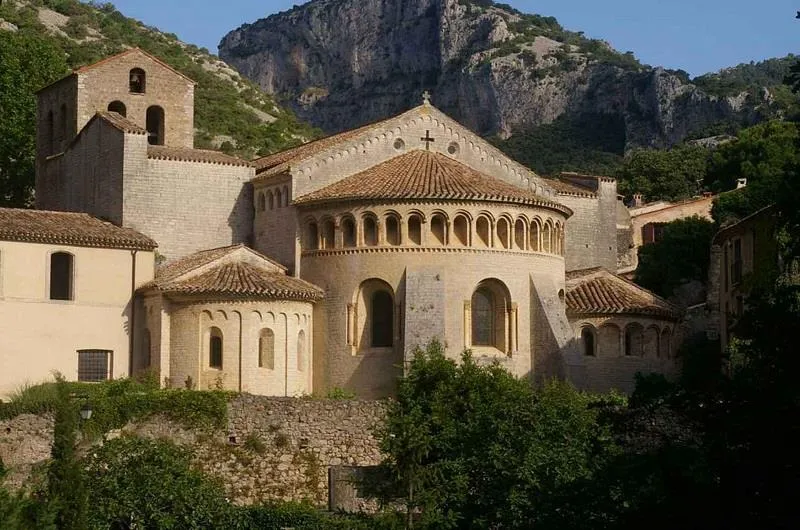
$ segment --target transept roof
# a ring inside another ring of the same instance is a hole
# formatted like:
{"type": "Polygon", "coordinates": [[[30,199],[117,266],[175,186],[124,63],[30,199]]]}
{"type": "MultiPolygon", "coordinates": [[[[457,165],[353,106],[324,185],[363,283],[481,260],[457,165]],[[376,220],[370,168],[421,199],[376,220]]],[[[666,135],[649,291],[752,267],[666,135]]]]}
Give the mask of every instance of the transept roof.
{"type": "Polygon", "coordinates": [[[680,318],[680,312],[677,307],[647,290],[621,277],[601,268],[595,268],[566,273],[566,302],[568,314],[577,315],[618,314],[628,314],[660,316],[675,319],[680,318]]]}
{"type": "Polygon", "coordinates": [[[120,227],[84,213],[63,212],[36,210],[0,208],[0,240],[42,243],[88,247],[140,250],[154,250],[158,244],[150,238],[132,229],[120,227]]]}
{"type": "Polygon", "coordinates": [[[544,206],[556,209],[570,215],[571,211],[564,206],[541,197],[530,191],[489,176],[443,154],[431,151],[413,150],[299,198],[293,202],[300,205],[321,202],[358,200],[425,199],[470,200],[491,201],[544,206]]]}
{"type": "Polygon", "coordinates": [[[269,299],[315,301],[321,299],[324,293],[321,289],[303,280],[286,275],[286,269],[268,258],[243,245],[236,245],[196,253],[169,263],[157,269],[155,279],[140,290],[154,290],[167,294],[174,294],[264,298],[269,299]]]}

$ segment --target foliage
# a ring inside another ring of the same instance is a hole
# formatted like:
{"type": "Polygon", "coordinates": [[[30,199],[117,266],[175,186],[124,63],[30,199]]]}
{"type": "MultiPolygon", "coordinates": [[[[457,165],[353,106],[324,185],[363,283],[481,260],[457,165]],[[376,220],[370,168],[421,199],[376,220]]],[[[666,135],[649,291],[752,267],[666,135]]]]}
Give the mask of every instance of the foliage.
{"type": "Polygon", "coordinates": [[[425,351],[416,351],[407,376],[401,381],[397,401],[391,402],[385,426],[380,432],[381,448],[387,456],[383,464],[386,476],[394,479],[394,490],[383,491],[384,501],[392,498],[392,491],[403,499],[410,518],[416,514],[420,526],[434,528],[529,528],[540,516],[541,499],[568,483],[589,477],[615,451],[605,429],[598,424],[596,412],[590,406],[591,398],[561,383],[552,383],[540,391],[534,391],[527,380],[516,379],[497,363],[482,367],[465,351],[460,363],[446,358],[441,344],[433,341],[425,351]]]}
{"type": "Polygon", "coordinates": [[[769,59],[758,62],[744,63],[731,68],[726,68],[720,72],[707,74],[694,78],[692,82],[707,93],[721,97],[734,96],[750,90],[781,85],[788,74],[792,65],[798,58],[791,54],[786,57],[769,59]]]}
{"type": "Polygon", "coordinates": [[[148,441],[143,439],[123,437],[106,443],[89,454],[86,465],[86,481],[90,491],[89,523],[91,528],[103,529],[128,528],[231,528],[235,517],[235,509],[227,502],[222,485],[204,476],[190,466],[191,453],[166,441],[148,441]]]}
{"type": "Polygon", "coordinates": [[[307,504],[299,503],[275,503],[241,508],[238,524],[238,528],[266,529],[279,528],[293,528],[297,530],[315,530],[319,529],[334,530],[398,530],[404,527],[398,515],[390,512],[380,514],[373,516],[325,513],[307,504]]]}
{"type": "Polygon", "coordinates": [[[87,495],[80,463],[76,455],[76,433],[78,426],[79,415],[78,408],[70,396],[69,387],[60,375],[55,384],[57,401],[55,410],[54,437],[52,446],[51,459],[48,470],[48,484],[47,497],[56,514],[56,524],[60,530],[82,530],[87,527],[87,495]]]}
{"type": "Polygon", "coordinates": [[[622,120],[612,115],[599,115],[585,114],[574,118],[562,117],[550,124],[540,126],[515,134],[506,140],[496,138],[492,141],[497,147],[516,160],[524,164],[540,174],[549,175],[564,171],[575,171],[596,174],[615,175],[622,163],[625,146],[625,126],[622,120]]]}
{"type": "Polygon", "coordinates": [[[35,148],[34,125],[36,121],[36,105],[34,92],[65,74],[67,67],[61,52],[49,39],[21,32],[0,31],[0,206],[28,206],[32,204],[35,148]]]}
{"type": "MultiPolygon", "coordinates": [[[[70,382],[65,384],[71,394],[85,397],[93,409],[92,417],[81,426],[89,433],[97,435],[122,426],[131,421],[160,414],[189,428],[222,428],[226,423],[228,394],[224,392],[159,389],[155,381],[140,382],[134,379],[121,379],[99,383],[84,383],[70,382]]],[[[59,404],[58,384],[44,383],[40,385],[24,388],[11,396],[11,402],[0,404],[0,418],[6,419],[25,413],[37,414],[55,411],[59,404]]]]}
{"type": "Polygon", "coordinates": [[[711,168],[706,177],[706,183],[713,189],[721,191],[735,189],[737,178],[747,178],[747,187],[743,190],[723,194],[716,200],[711,213],[718,224],[724,225],[749,215],[774,202],[786,178],[794,175],[792,171],[798,159],[798,141],[800,137],[796,124],[789,122],[771,121],[743,130],[740,134],[738,140],[724,145],[714,154],[711,168]]]}
{"type": "Polygon", "coordinates": [[[644,245],[639,248],[639,263],[636,273],[636,283],[664,297],[671,297],[675,289],[686,282],[695,281],[705,283],[708,277],[709,259],[709,250],[715,227],[712,222],[698,216],[689,218],[679,219],[664,225],[661,237],[656,242],[644,245]]]}
{"type": "Polygon", "coordinates": [[[689,198],[698,193],[700,185],[706,176],[707,166],[710,160],[710,151],[700,146],[682,145],[668,150],[641,149],[630,152],[618,174],[620,193],[629,197],[636,193],[642,193],[648,201],[663,200],[677,200],[689,198]]]}

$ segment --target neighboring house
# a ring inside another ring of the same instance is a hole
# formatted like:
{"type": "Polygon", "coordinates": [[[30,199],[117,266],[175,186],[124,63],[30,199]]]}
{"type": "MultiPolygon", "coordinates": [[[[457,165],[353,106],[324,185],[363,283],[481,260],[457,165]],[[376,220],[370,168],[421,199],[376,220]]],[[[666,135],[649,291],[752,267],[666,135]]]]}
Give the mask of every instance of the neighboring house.
{"type": "Polygon", "coordinates": [[[775,234],[776,226],[775,207],[769,206],[719,231],[712,240],[709,274],[709,286],[707,304],[710,325],[709,334],[712,338],[719,338],[723,351],[727,347],[738,319],[743,313],[746,306],[748,297],[753,288],[767,284],[776,278],[779,271],[778,245],[775,234]]]}
{"type": "Polygon", "coordinates": [[[132,230],[118,227],[85,214],[12,209],[0,209],[0,317],[4,337],[0,348],[0,395],[6,395],[27,383],[37,383],[50,377],[55,370],[71,380],[94,381],[129,375],[131,355],[141,322],[136,322],[132,302],[135,287],[153,279],[155,262],[154,251],[156,242],[132,230]]]}
{"type": "MultiPolygon", "coordinates": [[[[623,361],[596,367],[583,357],[575,326],[583,316],[567,312],[567,271],[597,267],[617,269],[619,203],[615,179],[565,173],[555,180],[541,178],[435,108],[428,100],[401,115],[249,162],[192,147],[193,82],[142,51],[133,49],[80,70],[39,92],[37,207],[85,212],[138,231],[157,241],[166,264],[158,269],[152,282],[137,283],[135,342],[129,361],[135,371],[148,367],[171,386],[216,387],[269,395],[295,395],[344,388],[368,399],[392,395],[413,349],[434,339],[442,341],[453,359],[468,347],[483,361],[497,361],[514,373],[538,382],[558,376],[595,389],[631,389],[634,373],[623,361]]],[[[675,347],[673,313],[649,316],[662,334],[669,327],[670,348],[675,347]]],[[[671,371],[671,355],[662,363],[637,363],[642,370],[671,371]]],[[[619,312],[616,300],[601,298],[596,311],[619,312]]],[[[615,350],[608,345],[602,358],[627,357],[621,340],[615,350]]]]}
{"type": "Polygon", "coordinates": [[[712,221],[711,212],[714,196],[709,195],[674,203],[666,201],[660,201],[641,205],[641,195],[636,195],[634,206],[628,209],[630,217],[630,225],[632,240],[632,246],[630,252],[630,263],[628,267],[620,270],[621,273],[635,270],[638,265],[638,250],[641,246],[658,241],[661,237],[665,225],[676,220],[697,216],[712,221]]]}

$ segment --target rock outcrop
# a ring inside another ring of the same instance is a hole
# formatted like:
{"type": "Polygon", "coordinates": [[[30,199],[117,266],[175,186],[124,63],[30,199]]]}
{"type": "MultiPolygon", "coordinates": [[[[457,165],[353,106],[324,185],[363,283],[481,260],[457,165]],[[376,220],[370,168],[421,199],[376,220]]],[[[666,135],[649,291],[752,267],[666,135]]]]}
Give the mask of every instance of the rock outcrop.
{"type": "Polygon", "coordinates": [[[434,104],[480,134],[505,136],[566,116],[585,114],[611,114],[625,122],[626,147],[671,145],[716,123],[728,121],[746,122],[756,120],[759,109],[745,97],[720,98],[708,95],[675,73],[641,65],[629,54],[619,54],[607,44],[562,29],[553,18],[525,15],[498,5],[479,6],[464,0],[317,0],[237,29],[222,38],[219,55],[269,92],[287,98],[300,117],[332,133],[393,115],[419,103],[424,89],[432,91],[434,104]]]}

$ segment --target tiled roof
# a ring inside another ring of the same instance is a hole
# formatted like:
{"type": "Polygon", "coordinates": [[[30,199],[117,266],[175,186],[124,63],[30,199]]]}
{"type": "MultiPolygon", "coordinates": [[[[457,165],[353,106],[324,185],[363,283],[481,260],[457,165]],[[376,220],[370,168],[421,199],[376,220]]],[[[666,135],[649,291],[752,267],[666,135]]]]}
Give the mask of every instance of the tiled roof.
{"type": "Polygon", "coordinates": [[[249,162],[223,153],[218,151],[150,145],[147,150],[147,154],[149,159],[180,161],[209,163],[225,165],[240,166],[250,166],[249,162]]]}
{"type": "Polygon", "coordinates": [[[22,241],[88,247],[145,250],[154,250],[157,246],[156,242],[144,235],[131,229],[120,227],[84,213],[58,212],[50,211],[0,208],[0,240],[11,241],[22,241]]]}
{"type": "Polygon", "coordinates": [[[568,313],[578,315],[609,314],[630,314],[659,316],[675,319],[680,318],[680,311],[673,305],[653,293],[601,268],[596,268],[567,273],[566,305],[568,313]]]}
{"type": "Polygon", "coordinates": [[[264,178],[278,174],[283,173],[288,170],[290,165],[294,164],[313,156],[318,153],[341,142],[346,141],[357,136],[371,127],[376,124],[370,124],[359,128],[330,136],[303,144],[303,145],[253,160],[251,163],[256,169],[256,174],[264,178]]]}
{"type": "Polygon", "coordinates": [[[563,194],[591,197],[595,197],[596,193],[590,189],[558,179],[548,179],[544,181],[558,193],[563,194]]]}
{"type": "Polygon", "coordinates": [[[478,200],[541,205],[557,209],[570,215],[570,210],[562,205],[547,200],[527,190],[481,173],[443,154],[428,151],[414,150],[294,200],[296,204],[350,200],[423,199],[478,200]]]}
{"type": "Polygon", "coordinates": [[[105,111],[98,111],[96,114],[98,118],[102,119],[112,126],[123,132],[135,134],[147,134],[147,131],[126,118],[115,112],[105,111]]]}
{"type": "Polygon", "coordinates": [[[202,251],[175,261],[159,268],[156,272],[155,280],[141,289],[145,290],[154,289],[163,293],[172,294],[249,297],[284,300],[299,300],[316,301],[323,297],[323,292],[315,286],[300,279],[286,275],[286,269],[262,255],[242,245],[202,251]]]}

